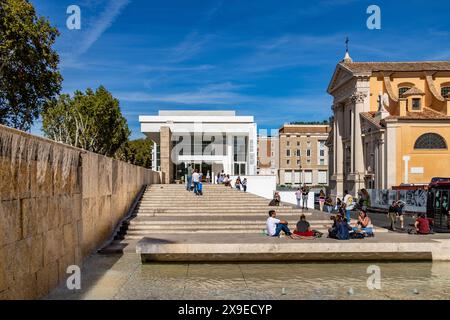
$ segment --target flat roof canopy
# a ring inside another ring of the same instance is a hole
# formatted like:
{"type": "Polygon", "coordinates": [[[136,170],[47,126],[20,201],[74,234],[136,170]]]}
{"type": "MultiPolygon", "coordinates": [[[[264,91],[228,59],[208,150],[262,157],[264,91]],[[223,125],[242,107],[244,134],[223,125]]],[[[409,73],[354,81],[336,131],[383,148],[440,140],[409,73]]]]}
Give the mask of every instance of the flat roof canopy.
{"type": "Polygon", "coordinates": [[[248,135],[255,124],[253,116],[236,116],[234,111],[199,111],[177,110],[173,111],[169,110],[160,110],[157,116],[139,116],[139,120],[141,124],[141,132],[153,141],[159,144],[159,135],[161,127],[168,126],[174,134],[178,134],[198,132],[207,133],[226,133],[240,135],[248,135]]]}

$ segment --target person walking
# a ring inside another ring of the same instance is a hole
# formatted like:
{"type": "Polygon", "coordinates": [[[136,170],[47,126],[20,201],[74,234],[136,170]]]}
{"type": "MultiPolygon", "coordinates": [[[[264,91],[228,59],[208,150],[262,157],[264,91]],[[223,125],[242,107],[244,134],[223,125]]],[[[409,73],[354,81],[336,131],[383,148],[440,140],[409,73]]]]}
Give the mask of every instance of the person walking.
{"type": "Polygon", "coordinates": [[[247,188],[247,178],[244,178],[242,182],[243,191],[246,192],[247,188]]]}
{"type": "Polygon", "coordinates": [[[194,193],[197,195],[199,195],[198,185],[200,180],[200,176],[198,172],[198,169],[195,169],[194,173],[192,175],[192,180],[194,184],[194,193]]]}
{"type": "Polygon", "coordinates": [[[345,216],[348,223],[350,223],[351,219],[351,210],[353,210],[354,206],[353,197],[349,194],[348,190],[346,190],[344,191],[345,195],[343,201],[344,205],[345,203],[346,216],[345,216]]]}
{"type": "Polygon", "coordinates": [[[188,164],[187,171],[187,176],[186,191],[187,189],[190,193],[192,186],[192,179],[193,169],[191,165],[192,164],[188,164]]]}
{"type": "Polygon", "coordinates": [[[320,190],[319,197],[319,207],[320,211],[323,211],[324,207],[325,199],[325,194],[323,190],[320,190]]]}
{"type": "Polygon", "coordinates": [[[390,223],[390,230],[395,231],[395,225],[396,223],[398,210],[396,201],[393,201],[391,205],[388,209],[388,216],[390,223]]]}
{"type": "Polygon", "coordinates": [[[296,198],[297,202],[297,208],[301,208],[300,207],[302,196],[302,192],[300,188],[299,187],[295,193],[296,198]]]}
{"type": "Polygon", "coordinates": [[[309,187],[305,186],[307,185],[305,183],[301,189],[302,193],[302,210],[306,208],[307,210],[308,208],[308,201],[309,191],[309,187]]]}

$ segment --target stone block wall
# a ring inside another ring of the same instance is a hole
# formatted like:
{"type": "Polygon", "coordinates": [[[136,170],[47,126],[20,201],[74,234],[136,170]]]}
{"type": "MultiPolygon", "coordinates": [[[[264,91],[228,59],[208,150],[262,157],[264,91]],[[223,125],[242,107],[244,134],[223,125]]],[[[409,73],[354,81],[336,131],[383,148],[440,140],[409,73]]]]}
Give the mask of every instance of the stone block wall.
{"type": "Polygon", "coordinates": [[[81,266],[84,259],[108,239],[119,221],[126,213],[142,186],[160,182],[160,174],[153,171],[65,145],[2,126],[0,126],[0,299],[36,299],[44,296],[67,277],[67,266],[75,264],[81,266]]]}

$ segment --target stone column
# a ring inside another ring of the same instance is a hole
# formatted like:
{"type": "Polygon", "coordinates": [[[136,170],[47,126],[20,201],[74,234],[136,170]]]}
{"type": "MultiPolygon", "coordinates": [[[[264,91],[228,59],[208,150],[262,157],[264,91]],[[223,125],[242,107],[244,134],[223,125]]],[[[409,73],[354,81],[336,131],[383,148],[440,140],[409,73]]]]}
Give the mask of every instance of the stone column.
{"type": "Polygon", "coordinates": [[[352,141],[355,147],[351,150],[354,156],[354,165],[352,173],[353,173],[355,181],[355,192],[364,187],[364,167],[363,150],[363,146],[361,126],[360,113],[364,111],[364,102],[367,94],[363,92],[356,92],[351,98],[354,105],[354,128],[352,141]]]}
{"type": "Polygon", "coordinates": [[[152,155],[152,170],[154,171],[158,171],[157,164],[157,143],[155,142],[153,142],[152,155]]]}
{"type": "Polygon", "coordinates": [[[343,124],[344,119],[343,112],[343,106],[335,106],[335,137],[335,144],[334,148],[335,158],[335,170],[336,192],[336,197],[343,197],[343,165],[344,159],[342,138],[343,124]]]}
{"type": "Polygon", "coordinates": [[[171,139],[172,135],[170,128],[171,127],[165,126],[160,128],[160,164],[161,170],[164,174],[164,181],[161,183],[168,184],[173,181],[173,165],[171,157],[172,145],[171,139]]]}

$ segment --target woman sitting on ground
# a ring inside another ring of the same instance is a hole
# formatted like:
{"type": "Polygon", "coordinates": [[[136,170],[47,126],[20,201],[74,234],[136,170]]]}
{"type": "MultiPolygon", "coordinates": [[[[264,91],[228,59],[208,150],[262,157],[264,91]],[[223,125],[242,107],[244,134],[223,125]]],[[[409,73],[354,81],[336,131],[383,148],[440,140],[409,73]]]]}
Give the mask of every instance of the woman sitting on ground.
{"type": "Polygon", "coordinates": [[[301,214],[300,219],[297,223],[296,230],[295,228],[294,234],[298,236],[305,237],[314,237],[314,231],[311,230],[309,222],[307,221],[305,215],[301,214]]]}
{"type": "Polygon", "coordinates": [[[362,228],[366,228],[370,226],[371,224],[371,220],[368,216],[366,212],[361,210],[359,214],[358,221],[357,225],[361,225],[362,228]]]}
{"type": "Polygon", "coordinates": [[[357,227],[352,230],[356,231],[360,230],[369,235],[372,235],[373,233],[373,228],[371,220],[368,216],[366,212],[361,210],[358,217],[357,227]]]}

